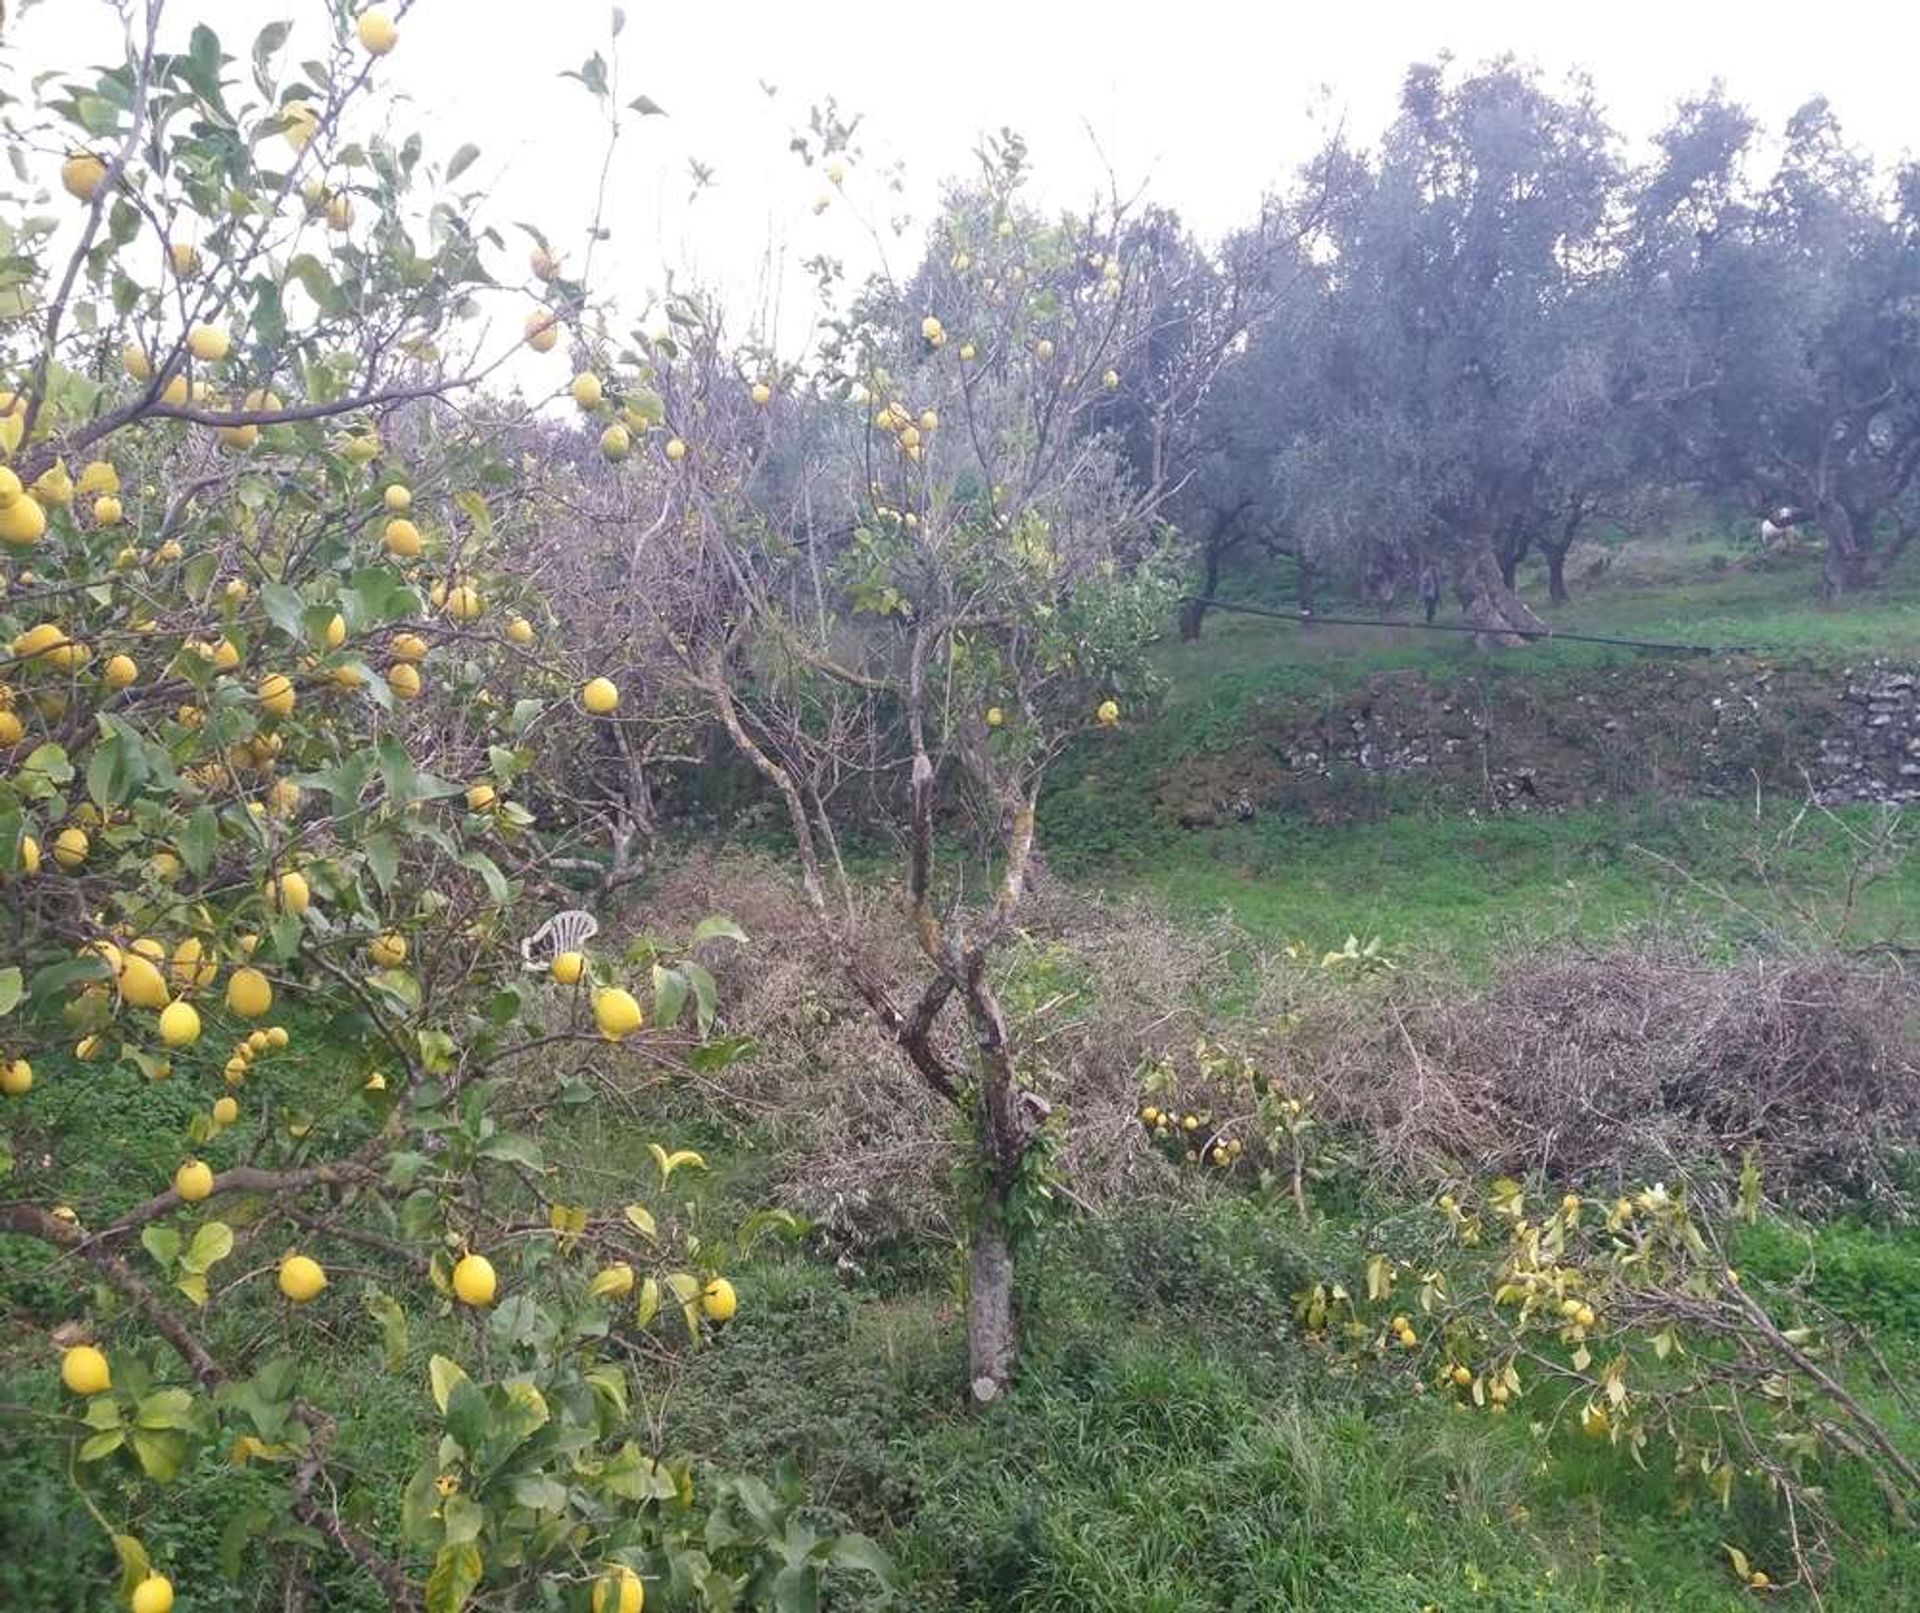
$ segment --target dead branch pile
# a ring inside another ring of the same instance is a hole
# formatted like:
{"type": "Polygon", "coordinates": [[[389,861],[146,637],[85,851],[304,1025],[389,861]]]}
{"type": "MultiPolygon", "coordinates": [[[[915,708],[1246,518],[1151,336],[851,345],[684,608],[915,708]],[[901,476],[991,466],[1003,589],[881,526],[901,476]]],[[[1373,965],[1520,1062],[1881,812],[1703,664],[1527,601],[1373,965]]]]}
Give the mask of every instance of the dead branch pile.
{"type": "Polygon", "coordinates": [[[1920,982],[1907,972],[1831,954],[1709,962],[1690,952],[1657,948],[1562,954],[1517,969],[1484,991],[1404,978],[1341,996],[1319,990],[1296,1033],[1269,1041],[1267,1053],[1316,1094],[1322,1114],[1362,1130],[1388,1162],[1409,1174],[1540,1174],[1559,1181],[1649,1179],[1715,1162],[1734,1167],[1748,1148],[1757,1149],[1770,1188],[1804,1203],[1890,1198],[1889,1155],[1920,1140],[1920,982]]]}

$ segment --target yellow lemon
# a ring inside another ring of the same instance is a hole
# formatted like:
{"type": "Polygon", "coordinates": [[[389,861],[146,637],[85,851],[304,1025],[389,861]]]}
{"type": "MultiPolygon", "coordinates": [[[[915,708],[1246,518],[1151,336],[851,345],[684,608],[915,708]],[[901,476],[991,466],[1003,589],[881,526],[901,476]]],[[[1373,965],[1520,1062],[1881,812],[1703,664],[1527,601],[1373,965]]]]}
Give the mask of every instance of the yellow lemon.
{"type": "Polygon", "coordinates": [[[59,867],[70,872],[77,870],[85,863],[90,849],[90,841],[85,831],[75,827],[69,827],[60,831],[55,838],[53,848],[54,860],[59,867]]]}
{"type": "Polygon", "coordinates": [[[452,588],[448,594],[445,607],[447,615],[457,622],[468,622],[478,619],[485,611],[484,599],[472,585],[462,584],[452,588]]]}
{"type": "Polygon", "coordinates": [[[402,662],[390,668],[387,674],[387,683],[395,698],[405,701],[411,701],[419,696],[423,687],[421,675],[415,666],[402,662]]]}
{"type": "Polygon", "coordinates": [[[197,274],[201,267],[201,256],[197,247],[188,242],[174,242],[169,245],[169,261],[178,278],[187,279],[197,274]]]}
{"type": "Polygon", "coordinates": [[[122,957],[119,972],[119,985],[122,998],[133,1006],[158,1010],[168,1006],[170,996],[164,977],[152,959],[137,952],[129,952],[122,957]]]}
{"type": "Polygon", "coordinates": [[[388,54],[397,44],[398,30],[390,15],[381,7],[370,7],[359,16],[356,25],[356,33],[362,47],[371,55],[378,57],[388,54]]]}
{"type": "Polygon", "coordinates": [[[634,1570],[622,1564],[609,1569],[596,1580],[590,1599],[592,1613],[643,1613],[645,1596],[644,1584],[634,1570]]]}
{"type": "Polygon", "coordinates": [[[104,181],[107,173],[107,164],[102,158],[90,152],[76,152],[63,162],[60,172],[62,186],[77,200],[90,202],[104,181]]]}
{"type": "Polygon", "coordinates": [[[108,493],[96,498],[93,507],[93,516],[96,525],[103,528],[110,528],[120,524],[124,516],[122,500],[108,493]]]}
{"type": "Polygon", "coordinates": [[[17,744],[24,735],[24,727],[20,718],[12,710],[0,710],[0,747],[7,747],[17,744]]]}
{"type": "Polygon", "coordinates": [[[330,617],[323,633],[323,641],[327,649],[337,649],[345,643],[347,636],[347,626],[343,616],[337,612],[330,617]]]}
{"type": "Polygon", "coordinates": [[[22,493],[0,508],[0,541],[16,547],[27,547],[37,542],[45,533],[48,522],[45,510],[38,500],[29,494],[22,493]]]}
{"type": "Polygon", "coordinates": [[[123,349],[122,358],[123,368],[130,378],[143,382],[151,379],[153,373],[151,356],[145,349],[136,344],[129,344],[123,349]]]}
{"type": "Polygon", "coordinates": [[[602,455],[611,462],[618,462],[627,458],[631,450],[631,436],[626,426],[616,423],[607,427],[602,433],[599,445],[602,455]]]}
{"type": "Polygon", "coordinates": [[[205,363],[214,363],[226,359],[231,349],[231,337],[229,332],[221,327],[203,324],[197,324],[190,328],[187,337],[187,345],[194,358],[205,363]]]}
{"type": "Polygon", "coordinates": [[[532,625],[524,617],[514,617],[509,623],[506,629],[506,637],[516,645],[524,647],[533,644],[535,633],[532,625]]]}
{"type": "Polygon", "coordinates": [[[737,1295],[731,1283],[726,1278],[716,1277],[710,1281],[702,1291],[701,1308],[708,1319],[715,1322],[725,1322],[733,1317],[737,1309],[737,1295]]]}
{"type": "Polygon", "coordinates": [[[228,1009],[244,1018],[259,1018],[266,1014],[272,1006],[273,996],[271,985],[264,974],[250,966],[236,969],[229,978],[226,995],[228,1009]]]}
{"type": "Polygon", "coordinates": [[[412,662],[424,659],[428,652],[428,646],[425,640],[415,634],[403,632],[395,635],[390,642],[390,653],[398,660],[412,662]]]}
{"type": "Polygon", "coordinates": [[[575,950],[556,954],[551,965],[551,976],[558,984],[571,985],[579,981],[584,971],[585,961],[583,954],[575,950]]]}
{"type": "Polygon", "coordinates": [[[617,1041],[638,1031],[644,1023],[644,1016],[638,1002],[629,992],[619,988],[607,988],[595,995],[593,1005],[595,1021],[602,1034],[610,1040],[617,1041]]]}
{"type": "Polygon", "coordinates": [[[1099,705],[1096,711],[1096,721],[1103,726],[1112,726],[1118,722],[1120,713],[1117,703],[1111,700],[1106,700],[1099,705]]]}
{"type": "Polygon", "coordinates": [[[411,520],[401,517],[387,522],[384,533],[384,543],[388,552],[396,558],[407,559],[418,558],[423,551],[423,540],[418,528],[411,520]]]}
{"type": "Polygon", "coordinates": [[[170,1613],[174,1605],[174,1592],[170,1581],[165,1575],[149,1572],[135,1589],[130,1601],[131,1613],[170,1613]]]}
{"type": "Polygon", "coordinates": [[[583,706],[591,715],[608,715],[617,708],[620,699],[618,688],[611,680],[604,677],[596,677],[583,686],[581,697],[583,706]]]}
{"type": "Polygon", "coordinates": [[[275,717],[285,717],[293,712],[296,702],[296,691],[291,680],[284,673],[268,673],[257,685],[257,697],[262,708],[268,714],[275,717]]]}
{"type": "Polygon", "coordinates": [[[278,1270],[278,1286],[283,1295],[293,1303],[306,1303],[317,1297],[327,1284],[327,1277],[321,1265],[310,1257],[298,1253],[285,1256],[278,1270]]]}
{"type": "Polygon", "coordinates": [[[485,1307],[493,1302],[497,1289],[497,1278],[493,1267],[485,1257],[474,1254],[466,1254],[454,1265],[451,1281],[456,1297],[464,1304],[474,1307],[485,1307]]]}
{"type": "Polygon", "coordinates": [[[69,1347],[62,1356],[61,1379],[69,1391],[77,1395],[90,1396],[106,1392],[111,1388],[111,1371],[105,1355],[95,1346],[82,1344],[69,1347]]]}
{"type": "Polygon", "coordinates": [[[754,404],[763,408],[769,405],[772,395],[772,389],[765,383],[755,383],[751,389],[751,397],[754,404]]]}
{"type": "Polygon", "coordinates": [[[369,961],[379,968],[397,968],[405,963],[408,949],[406,939],[402,936],[390,932],[375,937],[368,945],[367,954],[369,961]]]}
{"type": "Polygon", "coordinates": [[[0,1094],[11,1097],[20,1097],[30,1091],[33,1081],[33,1073],[30,1063],[26,1059],[17,1058],[0,1064],[0,1094]]]}
{"type": "Polygon", "coordinates": [[[581,410],[590,411],[599,407],[604,397],[604,387],[599,377],[591,372],[583,372],[575,377],[569,387],[570,395],[581,410]]]}
{"type": "Polygon", "coordinates": [[[988,707],[985,716],[986,724],[991,728],[998,728],[1004,724],[1005,718],[1003,709],[998,706],[988,707]]]}
{"type": "Polygon", "coordinates": [[[289,871],[268,882],[266,894],[269,905],[278,911],[296,915],[304,914],[310,905],[311,893],[306,877],[295,871],[289,871]]]}
{"type": "Polygon", "coordinates": [[[497,802],[497,794],[491,783],[481,782],[469,787],[466,793],[466,800],[469,811],[476,813],[484,812],[492,808],[497,802]]]}
{"type": "Polygon", "coordinates": [[[138,665],[126,654],[116,654],[107,661],[102,669],[102,678],[111,689],[125,689],[138,679],[138,665]]]}
{"type": "Polygon", "coordinates": [[[204,1162],[197,1160],[187,1160],[176,1171],[173,1182],[174,1189],[184,1202],[195,1203],[205,1199],[212,1193],[214,1184],[213,1172],[204,1162]]]}
{"type": "Polygon", "coordinates": [[[686,443],[678,437],[672,437],[667,442],[665,446],[666,457],[671,461],[677,463],[685,459],[688,450],[686,443]]]}
{"type": "Polygon", "coordinates": [[[525,326],[525,337],[527,345],[537,352],[544,353],[552,350],[559,338],[557,315],[543,309],[528,316],[525,326]]]}
{"type": "Polygon", "coordinates": [[[184,1001],[175,1001],[162,1010],[159,1019],[159,1029],[162,1040],[167,1046],[186,1046],[197,1041],[201,1033],[200,1015],[192,1005],[184,1001]]]}
{"type": "Polygon", "coordinates": [[[239,1117],[239,1106],[237,1100],[230,1095],[223,1095],[212,1105],[212,1116],[216,1123],[224,1127],[234,1124],[239,1117]]]}
{"type": "Polygon", "coordinates": [[[412,506],[412,495],[409,488],[400,484],[393,484],[386,488],[383,495],[383,502],[386,509],[396,515],[405,514],[412,506]]]}

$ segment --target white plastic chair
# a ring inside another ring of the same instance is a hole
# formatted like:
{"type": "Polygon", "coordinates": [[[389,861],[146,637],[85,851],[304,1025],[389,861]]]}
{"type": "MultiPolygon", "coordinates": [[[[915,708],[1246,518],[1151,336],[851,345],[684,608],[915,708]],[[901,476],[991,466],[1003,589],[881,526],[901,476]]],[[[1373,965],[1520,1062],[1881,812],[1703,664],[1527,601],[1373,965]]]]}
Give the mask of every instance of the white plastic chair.
{"type": "Polygon", "coordinates": [[[575,909],[562,911],[549,918],[530,936],[522,940],[521,947],[525,969],[542,972],[550,969],[553,958],[565,952],[578,951],[599,932],[597,918],[587,912],[575,909]]]}

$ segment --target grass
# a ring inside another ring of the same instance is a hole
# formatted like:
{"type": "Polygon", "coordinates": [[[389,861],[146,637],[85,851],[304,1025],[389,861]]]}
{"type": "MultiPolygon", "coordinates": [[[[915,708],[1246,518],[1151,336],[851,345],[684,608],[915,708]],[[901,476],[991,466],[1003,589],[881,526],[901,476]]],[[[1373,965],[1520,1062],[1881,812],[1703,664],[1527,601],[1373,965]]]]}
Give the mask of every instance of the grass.
{"type": "MultiPolygon", "coordinates": [[[[1571,1610],[1750,1607],[1729,1579],[1720,1541],[1742,1539],[1763,1563],[1774,1524],[1744,1499],[1729,1516],[1677,1511],[1679,1495],[1655,1458],[1643,1469],[1609,1447],[1543,1442],[1528,1418],[1459,1415],[1394,1374],[1353,1374],[1299,1349],[1290,1332],[1288,1295],[1306,1270],[1345,1255],[1353,1234],[1340,1226],[1308,1238],[1254,1200],[1220,1191],[1183,1205],[1143,1205],[1100,1224],[1060,1225],[1047,1235],[1026,1281],[1030,1331],[1017,1393],[980,1417],[957,1412],[961,1369],[949,1298],[934,1292],[907,1301],[862,1296],[800,1258],[753,1272],[756,1306],[722,1348],[690,1362],[671,1394],[669,1428],[728,1464],[752,1466],[797,1453],[823,1508],[885,1537],[909,1581],[908,1605],[934,1613],[995,1609],[1160,1610],[1471,1607],[1571,1610]]],[[[1899,1605],[1920,1577],[1920,1546],[1879,1519],[1872,1496],[1841,1497],[1856,1538],[1829,1590],[1831,1607],[1899,1605]]]]}

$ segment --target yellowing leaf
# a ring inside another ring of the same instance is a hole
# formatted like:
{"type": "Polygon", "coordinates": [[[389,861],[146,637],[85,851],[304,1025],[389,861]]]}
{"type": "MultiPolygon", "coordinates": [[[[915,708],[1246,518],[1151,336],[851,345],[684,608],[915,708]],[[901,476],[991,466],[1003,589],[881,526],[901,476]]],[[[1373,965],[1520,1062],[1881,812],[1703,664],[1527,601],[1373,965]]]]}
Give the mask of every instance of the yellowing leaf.
{"type": "Polygon", "coordinates": [[[442,1413],[446,1411],[450,1395],[458,1384],[469,1381],[468,1376],[458,1364],[443,1356],[436,1354],[429,1361],[430,1386],[437,1407],[442,1413]]]}
{"type": "Polygon", "coordinates": [[[661,1301],[661,1286],[655,1278],[648,1276],[641,1283],[635,1316],[636,1326],[646,1327],[658,1313],[661,1301]]]}
{"type": "Polygon", "coordinates": [[[670,1153],[656,1142],[648,1144],[649,1150],[659,1168],[663,1185],[668,1181],[675,1170],[684,1166],[693,1166],[702,1169],[706,1168],[706,1161],[697,1151],[682,1149],[670,1153]]]}
{"type": "Polygon", "coordinates": [[[626,1220],[651,1241],[657,1241],[658,1236],[657,1224],[653,1215],[643,1206],[636,1203],[627,1205],[624,1210],[626,1220]]]}

